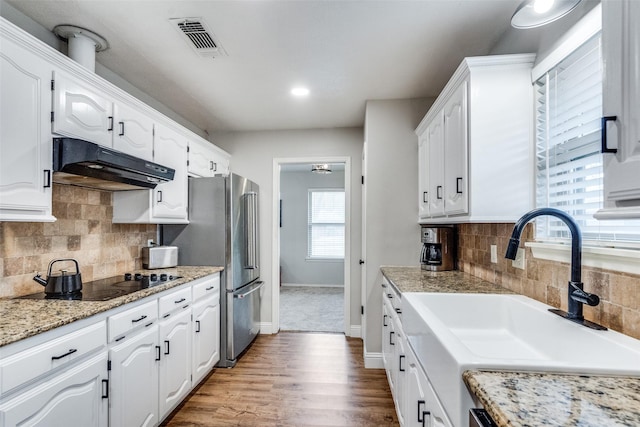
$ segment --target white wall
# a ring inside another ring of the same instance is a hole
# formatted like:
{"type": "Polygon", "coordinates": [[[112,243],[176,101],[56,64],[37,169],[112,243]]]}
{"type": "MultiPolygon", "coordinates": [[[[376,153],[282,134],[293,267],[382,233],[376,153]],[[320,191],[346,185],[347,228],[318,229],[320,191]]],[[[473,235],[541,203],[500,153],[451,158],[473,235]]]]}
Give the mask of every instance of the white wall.
{"type": "Polygon", "coordinates": [[[420,230],[418,223],[418,140],[414,130],[435,99],[422,99],[420,100],[392,100],[368,101],[366,105],[365,127],[366,155],[365,188],[366,196],[366,250],[365,269],[366,291],[365,314],[366,321],[365,336],[365,353],[381,353],[382,299],[380,265],[419,266],[420,230]]]}
{"type": "Polygon", "coordinates": [[[363,137],[362,129],[358,128],[331,129],[222,133],[212,134],[213,143],[232,154],[231,167],[233,172],[245,176],[259,184],[260,188],[259,210],[260,218],[260,235],[261,277],[266,283],[261,312],[261,322],[272,322],[272,272],[273,256],[272,252],[273,196],[273,158],[325,157],[350,157],[352,190],[350,203],[352,224],[351,231],[351,262],[350,325],[360,325],[360,286],[361,276],[358,261],[361,255],[361,231],[359,219],[361,218],[361,186],[359,185],[361,173],[361,157],[363,137]]]}
{"type": "Polygon", "coordinates": [[[280,194],[282,202],[282,225],[280,229],[281,246],[280,251],[280,261],[282,280],[282,284],[323,285],[344,285],[344,260],[307,260],[308,246],[308,189],[328,189],[333,188],[344,189],[344,171],[335,170],[330,174],[311,173],[310,166],[306,172],[299,171],[281,172],[280,194]]]}

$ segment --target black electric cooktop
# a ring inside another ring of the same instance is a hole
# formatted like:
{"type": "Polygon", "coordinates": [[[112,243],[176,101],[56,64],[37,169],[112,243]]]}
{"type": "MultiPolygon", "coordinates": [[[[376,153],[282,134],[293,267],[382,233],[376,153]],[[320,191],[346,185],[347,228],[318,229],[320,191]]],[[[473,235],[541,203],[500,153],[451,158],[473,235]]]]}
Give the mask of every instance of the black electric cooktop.
{"type": "Polygon", "coordinates": [[[124,276],[116,276],[99,280],[83,283],[81,292],[66,294],[45,294],[44,292],[18,297],[24,299],[46,299],[69,300],[94,301],[105,301],[122,296],[144,289],[160,285],[181,278],[181,276],[176,276],[165,274],[153,274],[147,275],[126,273],[124,276]]]}

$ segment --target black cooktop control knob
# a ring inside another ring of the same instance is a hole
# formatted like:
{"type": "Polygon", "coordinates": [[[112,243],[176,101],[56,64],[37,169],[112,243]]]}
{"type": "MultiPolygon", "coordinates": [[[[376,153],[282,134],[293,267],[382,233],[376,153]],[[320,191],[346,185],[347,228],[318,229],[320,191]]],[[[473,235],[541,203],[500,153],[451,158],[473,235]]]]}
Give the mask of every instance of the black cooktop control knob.
{"type": "Polygon", "coordinates": [[[130,273],[125,273],[124,278],[127,282],[128,281],[132,280],[132,274],[130,273]]]}
{"type": "Polygon", "coordinates": [[[163,281],[167,281],[168,279],[168,275],[166,273],[162,273],[161,275],[160,273],[160,280],[163,281]]]}
{"type": "Polygon", "coordinates": [[[136,273],[134,277],[136,281],[137,280],[138,281],[142,279],[143,275],[140,273],[136,273]]]}
{"type": "Polygon", "coordinates": [[[157,281],[158,279],[158,275],[156,273],[152,273],[151,275],[150,273],[150,280],[153,281],[157,281]]]}

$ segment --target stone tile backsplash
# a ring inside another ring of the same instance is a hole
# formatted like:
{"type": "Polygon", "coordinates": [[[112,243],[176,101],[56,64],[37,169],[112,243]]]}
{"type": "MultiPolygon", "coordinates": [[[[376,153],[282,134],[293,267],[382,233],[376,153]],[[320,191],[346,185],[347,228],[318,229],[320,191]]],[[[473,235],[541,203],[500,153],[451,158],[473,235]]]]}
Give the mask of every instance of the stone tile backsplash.
{"type": "MultiPolygon", "coordinates": [[[[570,275],[570,266],[566,263],[543,260],[533,258],[531,250],[526,248],[526,270],[515,269],[510,260],[503,258],[514,224],[460,224],[458,228],[459,243],[458,248],[458,259],[459,269],[555,307],[567,310],[567,285],[570,275]],[[490,247],[493,243],[498,247],[498,263],[490,263],[490,247]]],[[[582,280],[586,291],[596,293],[601,299],[600,305],[594,307],[583,306],[585,318],[630,336],[640,339],[640,276],[597,268],[582,266],[582,280]]],[[[521,242],[533,241],[533,224],[528,224],[522,236],[521,242]]]]}
{"type": "Polygon", "coordinates": [[[31,279],[39,271],[45,278],[49,262],[54,259],[72,258],[78,261],[82,275],[83,282],[104,278],[141,268],[141,248],[146,245],[147,239],[156,239],[157,225],[137,224],[112,224],[113,209],[111,192],[89,189],[67,185],[53,184],[53,214],[58,220],[52,223],[36,223],[0,222],[0,298],[24,295],[42,291],[42,287],[31,279]]]}

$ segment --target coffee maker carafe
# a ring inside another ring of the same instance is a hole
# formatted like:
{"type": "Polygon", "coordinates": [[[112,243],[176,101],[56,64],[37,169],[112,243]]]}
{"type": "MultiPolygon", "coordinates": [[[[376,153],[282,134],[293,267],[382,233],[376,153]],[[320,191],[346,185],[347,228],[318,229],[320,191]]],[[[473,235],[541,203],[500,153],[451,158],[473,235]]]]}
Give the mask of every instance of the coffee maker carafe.
{"type": "Polygon", "coordinates": [[[456,247],[455,228],[443,226],[439,227],[429,226],[421,226],[421,233],[422,249],[420,259],[422,270],[437,271],[455,270],[456,266],[456,247]]]}

